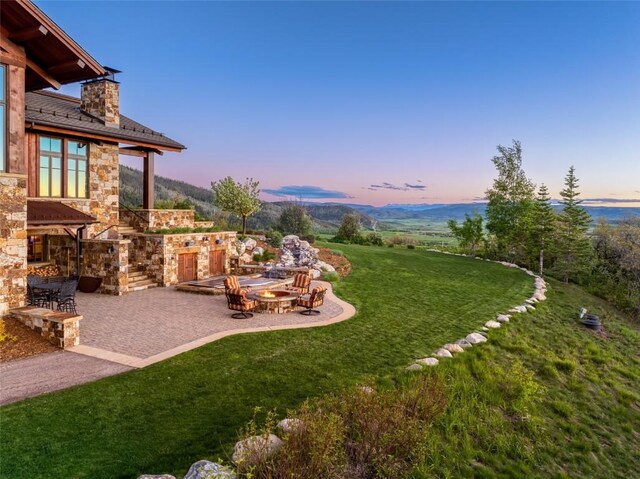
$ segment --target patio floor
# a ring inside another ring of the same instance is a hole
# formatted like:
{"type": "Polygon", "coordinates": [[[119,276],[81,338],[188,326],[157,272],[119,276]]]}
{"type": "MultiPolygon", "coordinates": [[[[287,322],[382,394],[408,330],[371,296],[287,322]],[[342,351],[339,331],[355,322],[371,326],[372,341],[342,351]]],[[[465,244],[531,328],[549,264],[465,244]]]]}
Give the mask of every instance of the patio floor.
{"type": "Polygon", "coordinates": [[[241,333],[312,327],[327,325],[347,319],[356,312],[352,306],[334,296],[330,288],[318,316],[305,316],[294,312],[286,314],[256,314],[250,319],[233,319],[224,296],[201,295],[183,292],[169,287],[149,289],[119,296],[77,293],[77,311],[85,317],[80,323],[80,345],[66,351],[46,354],[1,364],[0,405],[91,381],[135,368],[141,368],[228,336],[241,333]],[[51,369],[36,380],[33,376],[22,374],[26,370],[42,371],[42,364],[56,364],[55,375],[50,374],[51,369]]]}

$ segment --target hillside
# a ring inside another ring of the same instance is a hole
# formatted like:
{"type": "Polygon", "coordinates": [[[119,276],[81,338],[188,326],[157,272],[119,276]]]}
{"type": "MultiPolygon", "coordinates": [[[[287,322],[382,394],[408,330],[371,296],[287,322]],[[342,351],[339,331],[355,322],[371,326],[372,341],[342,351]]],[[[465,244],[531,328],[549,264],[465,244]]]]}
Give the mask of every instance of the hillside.
{"type": "MultiPolygon", "coordinates": [[[[202,216],[209,218],[219,217],[220,213],[212,204],[212,190],[196,186],[185,182],[155,175],[155,190],[156,200],[167,200],[179,197],[186,198],[202,216]]],[[[363,226],[370,229],[379,222],[364,212],[360,212],[349,206],[336,204],[307,205],[307,210],[312,220],[312,228],[314,232],[331,233],[336,231],[344,215],[348,213],[356,213],[360,215],[363,226]]],[[[139,207],[142,202],[142,172],[120,164],[120,203],[132,207],[139,207]]],[[[256,214],[248,218],[247,228],[257,230],[268,230],[274,226],[288,202],[263,202],[261,210],[256,214]]],[[[239,220],[235,221],[239,224],[239,220]]]]}

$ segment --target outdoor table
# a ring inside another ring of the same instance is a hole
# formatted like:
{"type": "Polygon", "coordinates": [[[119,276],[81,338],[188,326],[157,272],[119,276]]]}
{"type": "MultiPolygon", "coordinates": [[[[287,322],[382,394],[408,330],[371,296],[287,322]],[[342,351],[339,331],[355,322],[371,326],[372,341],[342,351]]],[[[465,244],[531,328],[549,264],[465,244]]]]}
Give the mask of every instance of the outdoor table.
{"type": "Polygon", "coordinates": [[[59,294],[62,286],[62,282],[44,282],[31,286],[35,290],[42,290],[46,291],[47,297],[47,302],[52,303],[57,294],[59,294]]]}

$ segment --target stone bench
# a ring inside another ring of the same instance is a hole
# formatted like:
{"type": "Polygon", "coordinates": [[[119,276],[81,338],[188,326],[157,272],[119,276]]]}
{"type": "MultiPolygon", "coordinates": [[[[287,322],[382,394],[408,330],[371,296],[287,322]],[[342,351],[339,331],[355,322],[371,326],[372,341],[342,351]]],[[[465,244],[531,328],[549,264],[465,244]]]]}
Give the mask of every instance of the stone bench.
{"type": "Polygon", "coordinates": [[[66,349],[80,344],[80,338],[79,323],[83,316],[70,313],[55,311],[35,306],[27,306],[10,310],[9,315],[37,332],[51,343],[59,348],[66,349]]]}

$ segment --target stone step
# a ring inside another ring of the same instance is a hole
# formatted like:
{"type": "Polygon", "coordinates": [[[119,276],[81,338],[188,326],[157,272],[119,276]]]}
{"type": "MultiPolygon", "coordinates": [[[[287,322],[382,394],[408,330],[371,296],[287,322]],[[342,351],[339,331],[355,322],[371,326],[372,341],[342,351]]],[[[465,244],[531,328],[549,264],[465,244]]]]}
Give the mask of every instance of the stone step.
{"type": "Polygon", "coordinates": [[[147,284],[140,286],[139,285],[133,286],[129,285],[129,292],[132,292],[144,290],[157,287],[157,284],[153,283],[151,284],[147,284]]]}
{"type": "Polygon", "coordinates": [[[132,280],[143,279],[147,279],[148,277],[146,273],[142,271],[132,271],[130,270],[128,274],[129,280],[130,283],[132,280]]]}
{"type": "Polygon", "coordinates": [[[148,285],[155,285],[156,283],[152,280],[148,278],[144,279],[142,279],[131,281],[129,281],[129,288],[133,287],[131,286],[136,287],[148,285]]]}

